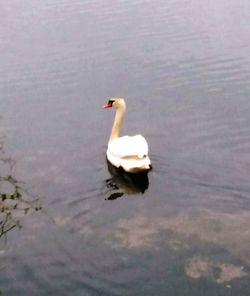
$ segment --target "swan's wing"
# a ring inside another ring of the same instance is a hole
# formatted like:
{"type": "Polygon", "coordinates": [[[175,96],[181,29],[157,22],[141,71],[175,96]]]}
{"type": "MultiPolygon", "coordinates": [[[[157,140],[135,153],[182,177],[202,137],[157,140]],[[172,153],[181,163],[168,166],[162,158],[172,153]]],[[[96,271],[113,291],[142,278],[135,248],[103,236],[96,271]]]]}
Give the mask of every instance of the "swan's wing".
{"type": "Polygon", "coordinates": [[[108,148],[108,152],[119,158],[123,158],[135,156],[142,158],[148,155],[148,145],[144,137],[140,135],[137,135],[132,137],[128,136],[121,137],[116,139],[109,144],[108,148]]]}

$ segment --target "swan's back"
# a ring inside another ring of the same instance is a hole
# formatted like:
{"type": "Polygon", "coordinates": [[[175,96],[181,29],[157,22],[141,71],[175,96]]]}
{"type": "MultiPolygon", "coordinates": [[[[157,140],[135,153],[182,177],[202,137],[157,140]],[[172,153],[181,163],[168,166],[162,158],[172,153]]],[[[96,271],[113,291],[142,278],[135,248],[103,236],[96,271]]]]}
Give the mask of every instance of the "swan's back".
{"type": "Polygon", "coordinates": [[[109,142],[108,149],[109,153],[110,153],[118,157],[123,158],[129,157],[136,156],[139,158],[143,158],[143,157],[148,155],[148,145],[145,139],[142,135],[138,135],[134,136],[126,136],[120,137],[114,140],[110,143],[109,142]]]}
{"type": "Polygon", "coordinates": [[[150,161],[148,155],[148,145],[144,137],[140,135],[134,136],[124,136],[116,139],[109,143],[107,153],[107,158],[112,164],[118,168],[121,167],[126,171],[135,173],[143,171],[150,169],[150,161]]]}

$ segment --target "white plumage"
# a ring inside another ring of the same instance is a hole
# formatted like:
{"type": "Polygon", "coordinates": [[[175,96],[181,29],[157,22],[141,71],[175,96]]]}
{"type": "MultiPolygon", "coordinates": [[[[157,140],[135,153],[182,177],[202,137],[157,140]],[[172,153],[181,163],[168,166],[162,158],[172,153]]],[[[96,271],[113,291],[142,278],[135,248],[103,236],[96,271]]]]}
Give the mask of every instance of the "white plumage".
{"type": "Polygon", "coordinates": [[[144,137],[140,135],[135,135],[137,136],[126,136],[120,137],[112,141],[108,146],[108,152],[114,154],[115,156],[123,158],[126,157],[138,156],[139,158],[143,158],[144,156],[148,154],[148,145],[144,137]]]}
{"type": "Polygon", "coordinates": [[[111,98],[108,103],[109,104],[104,105],[104,108],[108,108],[112,107],[116,108],[116,114],[109,141],[108,145],[107,154],[107,158],[116,168],[122,167],[126,172],[133,173],[137,173],[149,170],[150,168],[150,160],[148,156],[148,145],[146,139],[141,135],[132,136],[127,136],[119,137],[119,133],[121,124],[126,110],[126,106],[125,101],[121,98],[111,98]]]}

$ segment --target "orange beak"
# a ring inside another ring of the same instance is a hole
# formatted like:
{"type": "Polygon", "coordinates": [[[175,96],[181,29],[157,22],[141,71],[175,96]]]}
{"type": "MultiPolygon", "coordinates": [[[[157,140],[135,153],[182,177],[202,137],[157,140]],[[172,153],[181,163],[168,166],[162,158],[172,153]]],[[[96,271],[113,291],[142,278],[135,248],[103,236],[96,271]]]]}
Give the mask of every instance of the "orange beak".
{"type": "Polygon", "coordinates": [[[112,106],[112,104],[110,103],[106,103],[108,104],[104,104],[103,107],[104,108],[111,108],[112,106]]]}

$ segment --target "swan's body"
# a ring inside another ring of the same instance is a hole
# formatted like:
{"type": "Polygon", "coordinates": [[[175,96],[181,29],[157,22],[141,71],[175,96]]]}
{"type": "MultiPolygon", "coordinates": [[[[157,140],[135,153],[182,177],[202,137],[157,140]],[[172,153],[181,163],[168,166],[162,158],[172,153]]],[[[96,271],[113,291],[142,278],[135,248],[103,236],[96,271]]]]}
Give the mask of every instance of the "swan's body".
{"type": "Polygon", "coordinates": [[[121,98],[113,98],[103,107],[106,108],[114,107],[116,110],[116,114],[111,133],[108,145],[107,154],[107,158],[111,164],[118,168],[121,167],[127,172],[132,173],[136,173],[148,171],[150,168],[150,160],[148,156],[148,145],[145,139],[142,135],[131,136],[127,136],[119,137],[120,128],[125,114],[126,108],[125,101],[121,98]]]}

